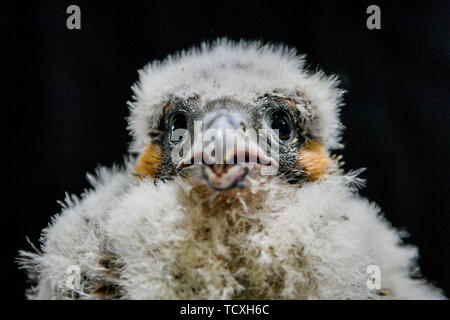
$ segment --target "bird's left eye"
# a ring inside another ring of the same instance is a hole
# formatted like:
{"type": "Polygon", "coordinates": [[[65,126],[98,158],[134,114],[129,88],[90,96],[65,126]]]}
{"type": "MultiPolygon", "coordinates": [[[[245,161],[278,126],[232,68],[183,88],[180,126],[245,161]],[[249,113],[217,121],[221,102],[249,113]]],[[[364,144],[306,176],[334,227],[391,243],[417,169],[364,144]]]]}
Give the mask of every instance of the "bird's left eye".
{"type": "Polygon", "coordinates": [[[178,143],[182,141],[185,133],[185,130],[187,130],[187,119],[185,114],[179,112],[173,115],[170,121],[170,141],[173,143],[178,143]]]}
{"type": "Polygon", "coordinates": [[[272,130],[277,130],[278,132],[279,138],[284,141],[290,140],[291,136],[291,124],[289,116],[285,111],[280,110],[271,113],[269,119],[270,126],[272,130]]]}

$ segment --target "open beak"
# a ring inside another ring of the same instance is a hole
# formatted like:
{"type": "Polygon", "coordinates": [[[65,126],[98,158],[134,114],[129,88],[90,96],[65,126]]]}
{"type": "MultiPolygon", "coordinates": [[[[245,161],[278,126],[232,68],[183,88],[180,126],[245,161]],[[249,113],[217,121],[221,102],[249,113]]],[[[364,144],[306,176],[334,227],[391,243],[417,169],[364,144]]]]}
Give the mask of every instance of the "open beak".
{"type": "Polygon", "coordinates": [[[217,190],[224,190],[245,185],[244,181],[251,169],[264,166],[269,166],[278,168],[278,162],[273,156],[269,156],[267,152],[267,139],[261,143],[261,136],[257,134],[254,130],[249,130],[246,123],[239,114],[230,112],[222,109],[221,110],[210,113],[205,116],[202,122],[202,130],[200,130],[200,134],[194,133],[194,138],[193,145],[182,159],[176,167],[180,170],[194,164],[202,164],[201,168],[202,176],[211,187],[217,190]]]}

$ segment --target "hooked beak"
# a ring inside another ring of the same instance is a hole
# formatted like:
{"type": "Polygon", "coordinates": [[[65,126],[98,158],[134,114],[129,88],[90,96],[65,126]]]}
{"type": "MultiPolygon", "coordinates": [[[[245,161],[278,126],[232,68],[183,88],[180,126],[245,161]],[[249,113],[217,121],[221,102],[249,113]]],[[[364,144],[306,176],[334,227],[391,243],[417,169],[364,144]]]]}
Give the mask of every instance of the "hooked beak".
{"type": "Polygon", "coordinates": [[[237,187],[246,187],[244,181],[251,169],[256,167],[269,166],[278,168],[278,162],[272,155],[270,157],[258,141],[258,136],[254,130],[249,130],[246,123],[238,113],[232,113],[226,110],[221,110],[210,113],[205,116],[202,122],[202,129],[199,134],[194,133],[194,141],[193,145],[176,167],[180,170],[193,164],[202,164],[201,170],[202,176],[211,187],[217,190],[225,190],[237,187]]]}

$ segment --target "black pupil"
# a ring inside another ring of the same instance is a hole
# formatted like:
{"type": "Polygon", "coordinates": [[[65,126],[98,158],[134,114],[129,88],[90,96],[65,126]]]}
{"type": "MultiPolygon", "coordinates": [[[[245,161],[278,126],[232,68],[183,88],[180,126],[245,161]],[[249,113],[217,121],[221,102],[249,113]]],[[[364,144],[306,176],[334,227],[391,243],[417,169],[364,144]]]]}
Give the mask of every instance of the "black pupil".
{"type": "Polygon", "coordinates": [[[175,115],[174,115],[171,122],[171,141],[174,142],[178,142],[182,141],[184,132],[176,132],[175,136],[172,136],[176,130],[183,129],[187,129],[187,120],[185,115],[180,113],[175,115]]]}
{"type": "Polygon", "coordinates": [[[274,130],[278,130],[280,140],[288,140],[290,137],[291,130],[290,129],[290,124],[288,118],[288,116],[282,111],[277,111],[272,114],[271,119],[271,128],[274,130]]]}

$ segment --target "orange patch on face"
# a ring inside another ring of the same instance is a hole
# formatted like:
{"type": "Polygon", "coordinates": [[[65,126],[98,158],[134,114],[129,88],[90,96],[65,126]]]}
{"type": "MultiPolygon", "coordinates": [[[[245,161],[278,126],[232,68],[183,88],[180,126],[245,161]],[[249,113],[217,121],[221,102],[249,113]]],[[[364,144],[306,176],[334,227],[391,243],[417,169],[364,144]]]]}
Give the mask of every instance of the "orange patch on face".
{"type": "Polygon", "coordinates": [[[149,176],[155,178],[160,170],[162,158],[162,150],[160,146],[155,143],[151,143],[140,156],[137,164],[135,167],[137,173],[144,177],[149,176]]]}
{"type": "Polygon", "coordinates": [[[300,158],[298,163],[305,171],[308,180],[313,181],[319,180],[325,176],[333,166],[333,162],[330,158],[328,153],[322,143],[315,141],[309,141],[306,145],[302,146],[299,151],[300,158]]]}

